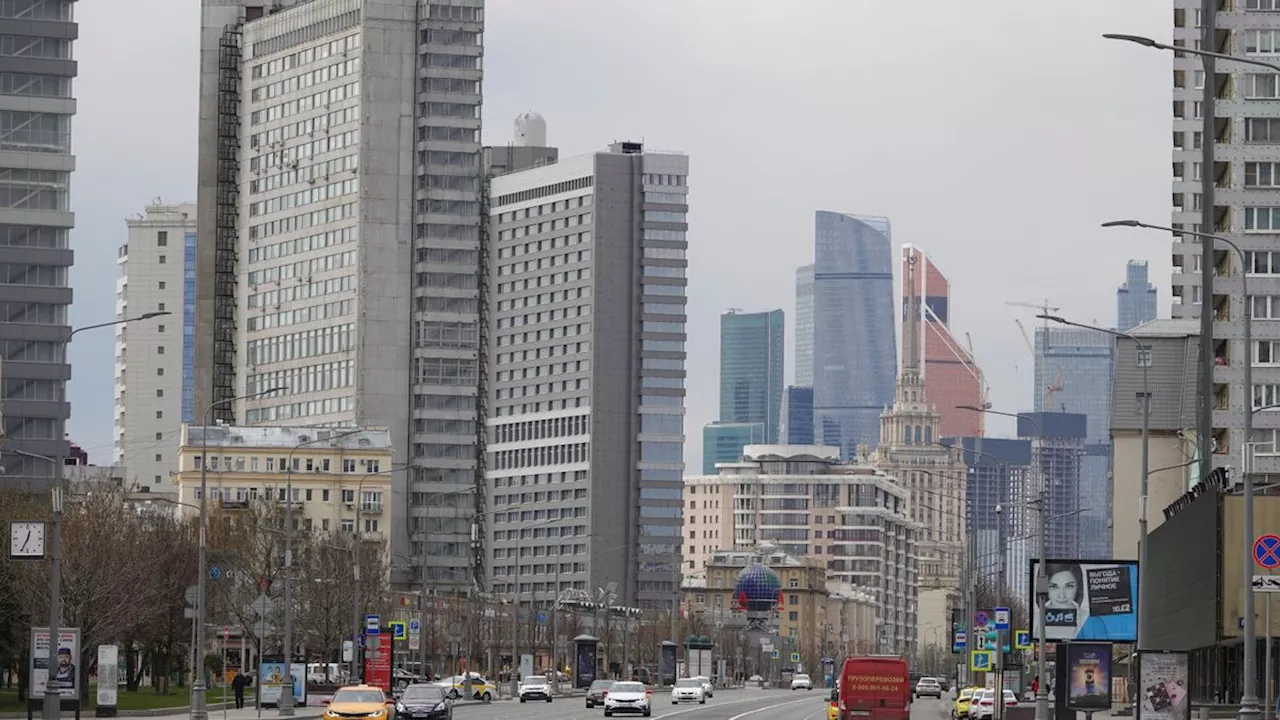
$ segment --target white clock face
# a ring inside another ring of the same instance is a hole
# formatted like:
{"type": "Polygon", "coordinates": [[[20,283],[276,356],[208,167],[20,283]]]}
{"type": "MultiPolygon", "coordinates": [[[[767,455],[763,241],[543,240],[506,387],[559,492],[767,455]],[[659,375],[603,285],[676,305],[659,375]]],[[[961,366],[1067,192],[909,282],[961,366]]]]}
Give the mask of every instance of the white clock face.
{"type": "Polygon", "coordinates": [[[10,523],[10,558],[43,558],[45,554],[45,524],[41,522],[25,522],[19,521],[10,523]]]}

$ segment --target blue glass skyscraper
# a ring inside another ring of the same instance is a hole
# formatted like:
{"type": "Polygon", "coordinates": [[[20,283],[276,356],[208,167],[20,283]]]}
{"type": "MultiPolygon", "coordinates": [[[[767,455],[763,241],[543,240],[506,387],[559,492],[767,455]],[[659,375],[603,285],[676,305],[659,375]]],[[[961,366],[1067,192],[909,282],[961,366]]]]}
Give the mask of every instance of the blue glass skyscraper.
{"type": "Polygon", "coordinates": [[[763,423],[765,443],[777,443],[784,379],[784,314],[782,310],[746,314],[731,309],[721,316],[720,371],[720,423],[763,423]]]}
{"type": "Polygon", "coordinates": [[[878,444],[881,411],[893,401],[897,365],[893,271],[894,258],[889,219],[818,211],[815,220],[814,304],[814,394],[815,426],[836,428],[844,460],[855,458],[860,443],[872,448],[878,444]]]}

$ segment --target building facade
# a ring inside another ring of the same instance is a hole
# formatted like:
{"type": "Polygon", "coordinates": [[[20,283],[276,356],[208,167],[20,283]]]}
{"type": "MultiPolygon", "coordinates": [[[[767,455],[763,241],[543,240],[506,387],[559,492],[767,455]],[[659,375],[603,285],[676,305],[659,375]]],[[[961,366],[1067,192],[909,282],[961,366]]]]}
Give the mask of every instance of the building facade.
{"type": "MultiPolygon", "coordinates": [[[[4,357],[0,395],[3,406],[3,429],[6,447],[59,461],[69,452],[64,429],[71,412],[65,389],[71,370],[66,353],[69,340],[68,308],[73,298],[68,276],[74,259],[68,238],[75,221],[70,206],[70,178],[75,165],[71,140],[71,120],[76,108],[71,86],[78,69],[71,50],[78,35],[73,0],[30,0],[0,4],[0,64],[6,69],[0,95],[0,134],[4,154],[0,162],[0,333],[0,357],[4,357]]],[[[39,491],[51,484],[56,468],[46,460],[14,453],[5,456],[5,487],[39,491]]]]}
{"type": "Polygon", "coordinates": [[[1117,290],[1117,329],[1122,332],[1126,332],[1139,325],[1155,320],[1157,316],[1157,288],[1148,282],[1148,263],[1131,260],[1126,264],[1126,279],[1117,290]]]}
{"type": "Polygon", "coordinates": [[[784,348],[785,342],[784,315],[782,310],[754,313],[747,313],[731,310],[721,315],[720,358],[720,423],[760,423],[764,425],[765,438],[762,444],[775,444],[778,438],[784,382],[784,348]]]}
{"type": "Polygon", "coordinates": [[[215,419],[252,425],[280,423],[353,424],[387,427],[394,436],[396,494],[406,499],[394,517],[396,553],[414,558],[413,577],[458,590],[471,588],[485,565],[471,531],[474,517],[485,518],[476,484],[483,481],[483,321],[481,314],[483,169],[480,141],[484,0],[361,2],[357,0],[202,0],[195,359],[195,410],[214,406],[215,419]]]}
{"type": "Polygon", "coordinates": [[[972,348],[963,346],[950,329],[951,305],[949,294],[949,281],[928,255],[913,245],[904,245],[901,276],[903,280],[902,300],[905,318],[912,297],[920,297],[920,317],[915,330],[918,336],[915,342],[922,352],[920,370],[926,394],[941,417],[939,428],[944,437],[982,436],[985,425],[985,414],[959,409],[963,405],[982,407],[987,403],[985,378],[972,354],[972,348]],[[915,279],[909,284],[907,280],[907,265],[913,258],[916,266],[915,279]]]}
{"type": "Polygon", "coordinates": [[[342,427],[203,426],[183,424],[178,449],[177,495],[182,513],[191,514],[200,503],[202,474],[208,487],[207,501],[212,509],[231,515],[248,510],[254,502],[293,503],[297,529],[322,534],[355,535],[367,541],[380,544],[390,553],[392,506],[392,461],[391,434],[387,429],[342,427]]]}
{"type": "MultiPolygon", "coordinates": [[[[1212,109],[1215,126],[1214,198],[1207,208],[1202,196],[1204,73],[1200,58],[1189,55],[1173,56],[1172,196],[1171,227],[1219,234],[1232,240],[1244,254],[1253,312],[1246,312],[1239,259],[1230,249],[1220,246],[1209,261],[1202,257],[1202,238],[1176,235],[1172,244],[1171,318],[1199,319],[1204,304],[1202,276],[1206,261],[1214,279],[1209,304],[1214,314],[1212,333],[1214,363],[1209,403],[1212,408],[1211,464],[1238,468],[1244,445],[1244,413],[1280,399],[1280,366],[1267,356],[1280,312],[1280,213],[1274,157],[1280,142],[1280,90],[1274,73],[1260,67],[1229,62],[1217,62],[1210,88],[1216,101],[1212,109]],[[1242,328],[1248,317],[1253,319],[1254,348],[1244,348],[1242,328]],[[1242,390],[1244,362],[1253,362],[1251,389],[1242,390]]],[[[1214,4],[1216,11],[1206,18],[1198,0],[1173,0],[1172,44],[1275,62],[1275,11],[1280,8],[1273,0],[1254,0],[1214,4]],[[1213,47],[1202,45],[1207,26],[1212,26],[1213,47]]],[[[1253,472],[1259,483],[1273,482],[1280,469],[1280,457],[1256,457],[1253,472]]],[[[1255,414],[1252,427],[1259,430],[1280,429],[1280,412],[1255,414]]]]}
{"type": "Polygon", "coordinates": [[[766,430],[764,423],[721,423],[708,423],[703,429],[703,459],[702,470],[703,474],[714,474],[717,463],[737,462],[741,459],[743,448],[748,445],[765,444],[766,430]]]}
{"type": "Polygon", "coordinates": [[[814,362],[815,422],[829,421],[838,429],[843,459],[857,458],[860,446],[874,448],[879,439],[879,415],[892,402],[896,372],[896,329],[893,286],[893,251],[888,218],[817,211],[815,225],[814,302],[814,362]]]}
{"type": "MultiPolygon", "coordinates": [[[[1084,455],[1081,461],[1080,493],[1086,498],[1104,498],[1110,496],[1111,457],[1110,424],[1111,397],[1114,378],[1114,338],[1109,333],[1079,328],[1041,328],[1037,329],[1035,337],[1035,412],[1080,414],[1085,416],[1084,455]]],[[[1078,548],[1079,558],[1102,559],[1110,557],[1109,534],[1107,530],[1112,520],[1112,510],[1108,504],[1086,503],[1074,521],[1083,544],[1078,548]]]]}
{"type": "MultiPolygon", "coordinates": [[[[898,374],[893,404],[882,413],[875,463],[878,468],[899,481],[911,494],[910,511],[912,520],[922,528],[917,549],[920,583],[924,587],[959,588],[965,548],[965,469],[958,450],[943,447],[939,442],[942,417],[928,394],[923,372],[922,327],[925,313],[924,298],[919,292],[918,274],[923,269],[917,252],[909,246],[904,248],[904,284],[906,304],[903,326],[902,368],[898,374]]],[[[940,624],[949,621],[950,614],[933,619],[940,624]]]]}
{"type": "MultiPolygon", "coordinates": [[[[1151,410],[1148,422],[1148,528],[1150,533],[1165,521],[1161,511],[1198,483],[1198,464],[1189,461],[1196,456],[1194,427],[1199,363],[1199,324],[1193,319],[1165,319],[1143,324],[1128,331],[1146,347],[1141,354],[1132,340],[1116,337],[1115,389],[1112,397],[1111,430],[1114,464],[1111,507],[1119,508],[1139,507],[1142,475],[1142,394],[1150,393],[1151,410]]],[[[1111,531],[1113,556],[1120,559],[1138,559],[1139,530],[1136,513],[1116,513],[1111,531]]],[[[1255,433],[1255,452],[1259,459],[1274,457],[1280,450],[1276,429],[1264,429],[1255,433]]]]}
{"type": "Polygon", "coordinates": [[[630,607],[669,609],[676,588],[674,571],[680,567],[686,347],[688,156],[646,151],[640,143],[622,142],[609,149],[496,177],[490,183],[490,337],[489,446],[487,485],[494,521],[487,531],[490,586],[494,592],[517,595],[522,602],[545,602],[564,590],[592,591],[614,582],[620,604],[630,607]]]}
{"type": "Polygon", "coordinates": [[[128,469],[128,486],[162,491],[172,487],[171,474],[178,470],[176,455],[171,450],[184,422],[193,422],[191,409],[194,351],[193,341],[196,226],[195,204],[163,205],[157,202],[126,222],[128,235],[117,256],[116,318],[120,320],[150,312],[168,312],[173,314],[152,321],[118,325],[115,332],[114,464],[128,469]]]}
{"type": "Polygon", "coordinates": [[[810,264],[796,269],[796,289],[794,335],[795,367],[792,380],[796,386],[812,387],[814,374],[814,334],[815,330],[814,309],[814,265],[810,264]]]}
{"type": "Polygon", "coordinates": [[[686,478],[684,527],[686,572],[699,572],[719,550],[750,550],[765,542],[775,546],[782,552],[803,560],[811,559],[826,566],[827,578],[873,594],[883,626],[884,652],[914,653],[917,636],[918,545],[923,528],[911,519],[910,494],[894,478],[869,465],[841,464],[838,447],[761,445],[745,447],[743,462],[720,466],[718,475],[686,478]]]}

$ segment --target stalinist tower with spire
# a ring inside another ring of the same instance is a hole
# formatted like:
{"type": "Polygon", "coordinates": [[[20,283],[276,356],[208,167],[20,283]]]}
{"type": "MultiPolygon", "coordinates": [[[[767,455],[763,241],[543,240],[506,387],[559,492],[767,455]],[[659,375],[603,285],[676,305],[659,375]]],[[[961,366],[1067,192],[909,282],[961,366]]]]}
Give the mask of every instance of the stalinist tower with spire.
{"type": "MultiPolygon", "coordinates": [[[[904,287],[902,367],[897,379],[893,405],[883,411],[880,421],[880,438],[875,461],[879,468],[897,477],[900,484],[912,492],[910,508],[912,518],[922,526],[919,547],[919,587],[921,592],[931,589],[959,589],[960,573],[964,564],[966,468],[959,450],[951,450],[939,443],[940,412],[928,402],[922,372],[922,325],[923,302],[916,281],[920,252],[910,244],[903,247],[903,279],[904,287]]],[[[921,628],[930,621],[921,615],[921,628]]]]}

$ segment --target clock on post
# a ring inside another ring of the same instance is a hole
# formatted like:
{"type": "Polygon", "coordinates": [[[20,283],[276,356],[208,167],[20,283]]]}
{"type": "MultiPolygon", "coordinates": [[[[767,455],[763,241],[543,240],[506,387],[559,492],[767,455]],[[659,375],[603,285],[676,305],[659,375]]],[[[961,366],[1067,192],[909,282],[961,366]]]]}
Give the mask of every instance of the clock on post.
{"type": "Polygon", "coordinates": [[[10,526],[10,548],[9,555],[11,559],[41,559],[45,558],[46,542],[46,523],[35,521],[11,521],[10,526]]]}

